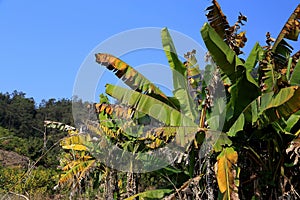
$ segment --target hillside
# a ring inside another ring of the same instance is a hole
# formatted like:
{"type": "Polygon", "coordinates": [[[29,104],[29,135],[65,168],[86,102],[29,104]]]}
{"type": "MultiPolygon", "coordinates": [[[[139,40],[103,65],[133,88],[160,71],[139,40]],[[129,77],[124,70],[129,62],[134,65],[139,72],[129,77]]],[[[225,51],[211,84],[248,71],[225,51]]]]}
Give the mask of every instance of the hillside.
{"type": "Polygon", "coordinates": [[[14,167],[23,168],[27,168],[30,163],[30,159],[28,157],[24,156],[21,155],[15,152],[9,151],[4,150],[0,149],[0,166],[3,167],[14,167]]]}

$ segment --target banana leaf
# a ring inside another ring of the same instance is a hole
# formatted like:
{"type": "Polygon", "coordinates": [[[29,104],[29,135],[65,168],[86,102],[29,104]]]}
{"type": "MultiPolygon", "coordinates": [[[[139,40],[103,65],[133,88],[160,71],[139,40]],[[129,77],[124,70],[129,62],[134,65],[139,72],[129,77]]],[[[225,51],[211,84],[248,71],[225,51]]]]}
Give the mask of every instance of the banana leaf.
{"type": "Polygon", "coordinates": [[[238,179],[238,169],[236,166],[238,158],[238,154],[237,153],[234,149],[230,147],[231,148],[226,148],[219,154],[217,158],[216,169],[216,175],[218,184],[222,199],[239,199],[233,197],[238,197],[238,191],[237,191],[239,184],[236,180],[238,179]]]}
{"type": "Polygon", "coordinates": [[[180,105],[180,109],[182,113],[189,117],[193,120],[194,122],[197,117],[196,108],[197,108],[189,92],[187,74],[187,69],[179,59],[177,55],[175,47],[167,28],[163,28],[161,32],[162,44],[171,69],[173,74],[173,85],[174,89],[173,93],[175,98],[179,101],[180,105]]]}
{"type": "Polygon", "coordinates": [[[236,82],[238,77],[237,70],[237,66],[243,66],[243,64],[236,54],[223,40],[216,32],[208,23],[205,23],[201,30],[201,34],[205,44],[213,59],[225,74],[228,76],[232,83],[236,82]]]}
{"type": "Polygon", "coordinates": [[[166,95],[156,86],[145,77],[129,65],[120,59],[113,56],[113,55],[103,53],[99,53],[95,55],[96,57],[96,62],[104,66],[108,69],[114,72],[116,76],[120,79],[124,81],[124,83],[128,85],[131,89],[136,90],[140,92],[145,93],[158,99],[166,103],[167,103],[171,104],[168,99],[166,95]]]}
{"type": "Polygon", "coordinates": [[[279,34],[273,46],[272,51],[275,52],[276,52],[277,47],[281,41],[285,38],[296,41],[298,39],[300,28],[300,22],[299,24],[300,16],[300,4],[298,4],[298,5],[294,11],[291,15],[286,23],[279,34]]]}
{"type": "Polygon", "coordinates": [[[298,61],[295,67],[290,80],[290,84],[296,86],[296,85],[300,86],[300,62],[298,61]]]}
{"type": "Polygon", "coordinates": [[[166,104],[154,98],[144,94],[128,89],[108,84],[106,86],[106,93],[111,96],[115,98],[126,105],[130,106],[134,108],[138,111],[146,114],[158,120],[168,126],[178,127],[176,132],[179,136],[179,138],[181,145],[187,144],[187,142],[191,142],[193,140],[194,136],[198,129],[198,126],[192,120],[192,119],[186,116],[182,113],[166,104]]]}

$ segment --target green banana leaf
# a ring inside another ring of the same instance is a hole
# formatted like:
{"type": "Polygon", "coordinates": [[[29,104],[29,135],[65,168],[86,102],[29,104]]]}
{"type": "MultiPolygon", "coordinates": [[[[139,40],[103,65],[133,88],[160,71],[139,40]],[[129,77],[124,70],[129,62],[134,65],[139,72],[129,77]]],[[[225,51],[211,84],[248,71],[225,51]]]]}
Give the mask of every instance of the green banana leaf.
{"type": "Polygon", "coordinates": [[[290,116],[286,122],[286,124],[285,131],[290,132],[291,132],[292,128],[299,122],[300,118],[300,113],[299,111],[295,113],[290,116]]]}
{"type": "Polygon", "coordinates": [[[294,87],[289,87],[291,88],[295,91],[291,92],[293,93],[293,96],[286,102],[280,106],[278,108],[279,113],[285,118],[289,117],[292,114],[300,110],[300,87],[296,86],[292,86],[294,87]]]}
{"type": "Polygon", "coordinates": [[[259,88],[257,83],[251,75],[250,73],[256,63],[258,58],[260,57],[260,53],[258,45],[255,46],[245,64],[241,61],[235,53],[220,37],[210,25],[206,23],[202,28],[201,31],[202,36],[207,48],[211,54],[213,59],[233,84],[230,89],[231,98],[228,104],[228,109],[233,111],[226,116],[227,121],[232,118],[235,119],[239,116],[247,105],[253,100],[258,97],[259,93],[259,88]]]}
{"type": "Polygon", "coordinates": [[[299,87],[300,83],[300,62],[298,61],[295,67],[290,80],[290,84],[293,85],[298,85],[299,87]]]}
{"type": "MultiPolygon", "coordinates": [[[[154,98],[144,94],[128,89],[113,85],[107,83],[106,88],[106,93],[116,99],[120,101],[119,102],[132,107],[138,111],[147,114],[163,123],[167,126],[171,126],[178,127],[176,132],[179,136],[181,145],[187,144],[187,142],[191,142],[194,138],[194,134],[198,131],[198,125],[192,121],[189,117],[185,116],[184,114],[164,103],[154,98]]],[[[175,138],[178,139],[178,137],[175,138]]]]}
{"type": "Polygon", "coordinates": [[[174,44],[170,35],[167,28],[163,28],[161,32],[162,44],[171,69],[173,74],[173,85],[174,89],[173,93],[175,97],[176,98],[177,98],[180,104],[180,108],[182,113],[189,117],[193,120],[194,122],[197,117],[196,108],[197,108],[193,100],[190,95],[188,86],[187,71],[186,67],[183,64],[178,58],[174,44]]]}
{"type": "Polygon", "coordinates": [[[300,89],[296,86],[292,86],[294,87],[289,87],[281,89],[276,95],[274,92],[265,93],[260,96],[251,102],[244,110],[234,122],[227,133],[228,136],[235,136],[237,132],[243,130],[245,122],[250,122],[254,124],[265,115],[267,116],[267,119],[269,119],[268,124],[275,120],[279,119],[281,116],[286,117],[300,110],[300,89]],[[267,112],[274,108],[274,112],[267,112]]]}
{"type": "Polygon", "coordinates": [[[125,88],[109,84],[106,84],[106,93],[111,96],[117,99],[122,103],[126,104],[134,108],[138,111],[147,114],[152,117],[162,122],[168,126],[186,126],[197,127],[197,125],[188,117],[183,114],[177,110],[162,102],[154,98],[144,94],[125,88]]]}
{"type": "Polygon", "coordinates": [[[231,96],[229,102],[227,106],[227,109],[232,110],[232,116],[228,115],[225,120],[233,119],[237,119],[238,117],[249,104],[255,99],[259,96],[259,88],[255,85],[249,82],[246,77],[246,74],[242,74],[238,81],[230,87],[230,92],[231,96]]]}
{"type": "Polygon", "coordinates": [[[264,114],[269,115],[274,115],[266,117],[272,119],[277,119],[281,117],[281,116],[286,117],[300,110],[300,88],[296,86],[292,86],[290,87],[285,88],[281,89],[276,95],[274,92],[265,93],[260,96],[256,99],[251,102],[245,109],[243,113],[244,113],[246,121],[251,122],[252,122],[252,124],[256,123],[259,118],[264,114]],[[275,109],[274,112],[266,112],[272,109],[275,109]]]}
{"type": "Polygon", "coordinates": [[[236,136],[236,133],[242,130],[243,130],[245,121],[244,115],[242,112],[241,114],[232,126],[227,133],[227,135],[231,137],[236,136]]]}
{"type": "Polygon", "coordinates": [[[259,68],[261,74],[259,79],[262,80],[263,84],[262,92],[265,93],[266,93],[274,91],[278,91],[278,83],[277,85],[278,80],[281,75],[274,69],[274,65],[273,65],[271,60],[269,60],[264,66],[259,68]]]}
{"type": "Polygon", "coordinates": [[[252,76],[251,73],[252,71],[256,66],[258,62],[258,61],[262,60],[264,53],[263,49],[262,48],[259,44],[260,43],[256,43],[250,53],[244,64],[246,70],[246,74],[247,80],[248,80],[259,88],[259,86],[257,82],[252,76]]]}
{"type": "Polygon", "coordinates": [[[150,96],[152,96],[166,103],[171,104],[167,97],[161,90],[145,77],[129,65],[120,59],[113,56],[113,55],[103,53],[99,53],[95,55],[96,57],[96,62],[104,66],[108,69],[114,72],[116,76],[132,89],[135,90],[139,91],[143,93],[147,93],[150,96]]]}
{"type": "Polygon", "coordinates": [[[201,34],[205,44],[213,59],[225,74],[228,76],[232,83],[236,82],[238,77],[237,74],[237,66],[243,66],[242,62],[235,53],[223,40],[216,32],[208,23],[205,23],[201,30],[201,34]]]}

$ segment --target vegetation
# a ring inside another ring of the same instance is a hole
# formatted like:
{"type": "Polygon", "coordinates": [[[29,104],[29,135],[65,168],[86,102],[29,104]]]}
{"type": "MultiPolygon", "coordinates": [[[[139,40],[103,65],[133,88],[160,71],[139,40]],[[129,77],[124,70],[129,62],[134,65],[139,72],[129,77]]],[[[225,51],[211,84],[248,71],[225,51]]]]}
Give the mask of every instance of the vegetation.
{"type": "Polygon", "coordinates": [[[18,194],[22,194],[26,195],[29,199],[44,199],[48,197],[48,199],[52,199],[54,195],[53,188],[56,182],[56,178],[57,172],[55,169],[46,169],[42,167],[38,167],[29,174],[24,176],[27,170],[18,168],[6,168],[0,167],[0,192],[3,196],[3,194],[7,194],[7,198],[10,194],[12,196],[18,194]]]}
{"type": "MultiPolygon", "coordinates": [[[[67,99],[56,100],[54,99],[44,100],[37,106],[33,98],[25,98],[25,93],[15,91],[11,94],[8,93],[0,94],[0,173],[1,178],[0,185],[0,194],[10,198],[18,197],[18,194],[22,194],[33,199],[43,199],[47,198],[52,199],[55,192],[53,189],[58,179],[59,170],[57,168],[59,161],[58,155],[62,154],[62,151],[58,144],[60,140],[68,134],[55,130],[45,130],[43,121],[49,119],[65,122],[69,124],[73,124],[72,107],[72,101],[67,99]]],[[[85,106],[83,102],[77,101],[81,106],[85,106]]],[[[62,191],[60,195],[65,195],[62,191]]]]}
{"type": "MultiPolygon", "coordinates": [[[[105,95],[100,94],[100,102],[93,105],[98,119],[86,118],[80,130],[74,128],[70,114],[68,101],[49,100],[36,109],[32,99],[26,99],[22,93],[2,94],[0,104],[3,108],[0,123],[4,127],[1,138],[10,137],[11,141],[25,142],[33,138],[40,142],[41,146],[34,144],[36,149],[50,149],[45,141],[36,136],[42,132],[42,120],[48,137],[57,136],[53,143],[64,136],[60,141],[60,169],[55,190],[68,195],[70,199],[86,198],[97,199],[277,199],[300,199],[299,171],[300,95],[299,81],[300,77],[299,51],[294,51],[288,40],[298,40],[300,24],[300,3],[292,14],[276,39],[267,33],[265,46],[256,43],[246,60],[241,58],[242,50],[247,40],[245,32],[240,30],[247,20],[245,16],[240,14],[236,23],[230,26],[217,1],[213,0],[207,15],[208,21],[201,29],[201,35],[209,52],[204,72],[200,71],[194,50],[184,55],[185,61],[180,60],[167,27],[161,30],[162,44],[173,75],[173,96],[169,97],[140,73],[120,59],[105,53],[96,54],[96,62],[110,70],[129,87],[125,88],[110,84],[106,84],[106,94],[116,99],[116,103],[111,103],[105,95]],[[159,150],[164,156],[164,160],[151,156],[152,150],[159,150]],[[150,172],[153,166],[163,164],[162,168],[150,172]],[[47,132],[59,129],[63,133],[47,132]]],[[[13,186],[7,184],[19,182],[8,177],[10,170],[14,170],[18,180],[23,180],[20,169],[2,169],[3,190],[9,192],[12,187],[14,192],[30,196],[34,191],[43,192],[50,190],[52,175],[58,173],[50,170],[45,172],[43,168],[37,168],[34,172],[44,178],[30,183],[32,179],[13,186]]],[[[2,148],[16,151],[36,160],[41,154],[36,150],[16,149],[5,140],[2,148]]],[[[81,109],[91,113],[90,105],[78,101],[81,109]]],[[[51,166],[55,162],[44,160],[40,165],[51,166]]],[[[27,177],[35,177],[34,173],[27,177]]],[[[24,175],[30,174],[30,169],[24,175]]]]}

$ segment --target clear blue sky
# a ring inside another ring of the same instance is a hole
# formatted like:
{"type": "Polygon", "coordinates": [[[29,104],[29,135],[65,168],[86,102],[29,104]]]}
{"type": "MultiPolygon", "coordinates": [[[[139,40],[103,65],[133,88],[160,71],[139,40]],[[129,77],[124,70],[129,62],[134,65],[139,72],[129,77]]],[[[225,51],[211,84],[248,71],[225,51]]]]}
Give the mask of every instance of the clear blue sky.
{"type": "MultiPolygon", "coordinates": [[[[16,90],[25,92],[27,97],[32,97],[39,103],[42,99],[57,98],[71,98],[74,83],[78,69],[91,50],[101,42],[113,35],[129,29],[145,27],[166,27],[184,33],[203,45],[199,31],[206,20],[205,9],[211,2],[207,0],[110,0],[105,1],[101,0],[76,1],[64,0],[45,0],[39,1],[35,0],[0,0],[0,67],[1,71],[0,86],[0,92],[4,93],[16,90]]],[[[220,5],[232,25],[235,21],[239,11],[248,17],[248,22],[244,29],[247,33],[248,40],[247,46],[244,50],[247,54],[257,40],[264,45],[266,31],[272,32],[272,37],[276,37],[289,16],[298,4],[298,0],[219,0],[220,5]]]]}

